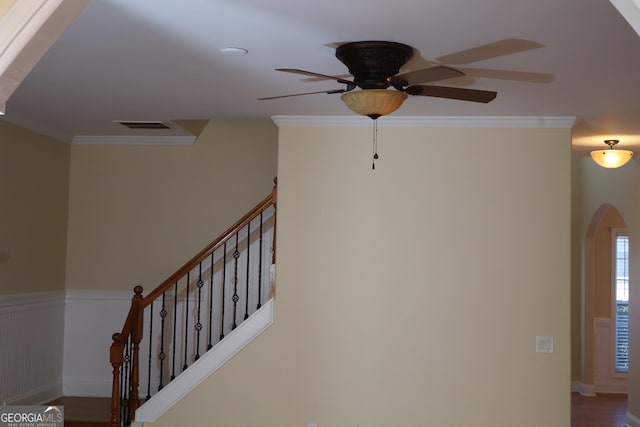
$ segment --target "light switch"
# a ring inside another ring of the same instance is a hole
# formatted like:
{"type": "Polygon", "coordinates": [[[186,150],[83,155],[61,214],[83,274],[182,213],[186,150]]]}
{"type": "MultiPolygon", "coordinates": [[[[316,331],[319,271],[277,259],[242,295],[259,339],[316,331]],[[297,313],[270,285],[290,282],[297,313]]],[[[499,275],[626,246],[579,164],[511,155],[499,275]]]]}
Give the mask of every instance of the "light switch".
{"type": "Polygon", "coordinates": [[[554,340],[553,336],[536,336],[536,352],[547,353],[552,353],[554,350],[554,340]]]}

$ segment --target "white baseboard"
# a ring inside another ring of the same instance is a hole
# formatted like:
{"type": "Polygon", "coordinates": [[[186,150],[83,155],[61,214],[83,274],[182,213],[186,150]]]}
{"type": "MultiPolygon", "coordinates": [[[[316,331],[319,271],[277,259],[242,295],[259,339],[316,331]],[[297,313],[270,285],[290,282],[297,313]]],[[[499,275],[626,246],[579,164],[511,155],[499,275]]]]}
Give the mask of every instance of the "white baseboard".
{"type": "Polygon", "coordinates": [[[576,392],[584,396],[595,396],[599,393],[618,394],[627,394],[628,390],[627,379],[621,379],[617,382],[611,381],[605,384],[599,384],[595,385],[591,384],[587,384],[577,381],[573,381],[571,385],[571,391],[576,392]]]}
{"type": "Polygon", "coordinates": [[[604,384],[599,384],[595,386],[595,392],[598,393],[622,394],[627,394],[628,390],[627,381],[625,380],[618,383],[611,382],[604,384]]]}
{"type": "Polygon", "coordinates": [[[579,381],[573,381],[571,385],[571,390],[572,392],[576,392],[584,396],[596,396],[596,386],[591,384],[586,384],[579,381]]]}
{"type": "Polygon", "coordinates": [[[62,382],[58,382],[53,384],[45,385],[17,396],[6,399],[2,402],[3,406],[10,405],[41,405],[52,401],[62,396],[62,382]]]}

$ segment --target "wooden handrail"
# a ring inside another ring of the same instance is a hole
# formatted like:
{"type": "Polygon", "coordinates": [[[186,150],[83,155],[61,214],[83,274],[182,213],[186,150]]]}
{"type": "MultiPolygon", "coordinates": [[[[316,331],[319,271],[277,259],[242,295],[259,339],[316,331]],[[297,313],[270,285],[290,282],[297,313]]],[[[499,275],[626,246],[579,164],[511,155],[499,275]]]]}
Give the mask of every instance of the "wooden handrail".
{"type": "MultiPolygon", "coordinates": [[[[207,246],[145,297],[142,299],[142,308],[147,306],[165,292],[189,271],[190,271],[206,258],[214,251],[223,245],[226,240],[227,240],[254,219],[265,209],[271,205],[276,206],[277,179],[275,179],[272,193],[263,200],[244,216],[207,246]]],[[[274,244],[273,253],[275,254],[275,232],[274,233],[274,244]]],[[[273,256],[273,261],[275,261],[275,255],[273,256]]]]}
{"type": "MultiPolygon", "coordinates": [[[[277,178],[275,178],[272,193],[202,250],[145,297],[142,296],[143,289],[140,285],[135,287],[130,309],[121,332],[113,334],[110,350],[110,362],[113,368],[113,376],[111,410],[111,427],[121,427],[121,392],[120,377],[123,369],[125,348],[131,341],[130,370],[130,382],[123,387],[128,387],[128,420],[134,420],[135,412],[140,404],[138,389],[139,385],[139,346],[142,339],[144,309],[155,300],[163,295],[168,289],[225,243],[229,238],[235,235],[257,217],[272,204],[276,208],[277,198],[277,178]]],[[[275,223],[274,221],[273,232],[272,263],[275,263],[275,223]]]]}

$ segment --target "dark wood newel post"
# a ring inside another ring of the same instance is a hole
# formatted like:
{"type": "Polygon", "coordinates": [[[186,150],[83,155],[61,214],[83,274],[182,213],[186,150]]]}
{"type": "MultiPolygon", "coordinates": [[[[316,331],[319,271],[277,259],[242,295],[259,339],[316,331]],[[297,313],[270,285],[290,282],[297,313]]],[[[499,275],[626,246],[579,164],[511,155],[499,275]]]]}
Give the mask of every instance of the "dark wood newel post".
{"type": "Polygon", "coordinates": [[[120,427],[123,419],[134,420],[135,411],[139,406],[138,388],[139,384],[139,345],[142,338],[143,315],[142,296],[143,288],[137,285],[134,289],[130,310],[121,333],[113,333],[112,338],[112,343],[110,347],[110,362],[113,368],[111,408],[111,427],[120,427]],[[131,338],[131,355],[130,363],[124,365],[124,352],[129,342],[131,338]],[[128,397],[128,413],[125,417],[122,411],[123,395],[128,397]],[[129,383],[121,383],[123,374],[128,374],[129,383]],[[126,373],[121,370],[128,369],[126,373]]]}
{"type": "Polygon", "coordinates": [[[130,394],[129,417],[131,421],[135,420],[135,412],[140,405],[139,394],[139,345],[142,339],[143,327],[142,297],[143,287],[138,285],[134,289],[134,296],[132,299],[132,310],[136,313],[136,317],[134,323],[132,331],[132,366],[131,375],[130,394]]]}
{"type": "Polygon", "coordinates": [[[121,341],[121,333],[113,333],[112,338],[113,342],[110,348],[110,362],[113,368],[112,392],[111,405],[111,427],[120,427],[120,372],[123,360],[123,347],[121,341]]]}

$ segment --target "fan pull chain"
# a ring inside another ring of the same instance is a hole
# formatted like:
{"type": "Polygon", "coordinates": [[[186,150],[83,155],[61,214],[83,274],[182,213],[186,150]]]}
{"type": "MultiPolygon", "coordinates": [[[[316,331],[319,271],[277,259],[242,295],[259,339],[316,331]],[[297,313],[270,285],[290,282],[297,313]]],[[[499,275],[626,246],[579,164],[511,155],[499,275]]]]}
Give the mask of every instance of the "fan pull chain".
{"type": "Polygon", "coordinates": [[[375,119],[372,121],[374,122],[373,131],[373,156],[372,169],[375,170],[375,162],[379,157],[377,151],[377,120],[375,119]]]}

